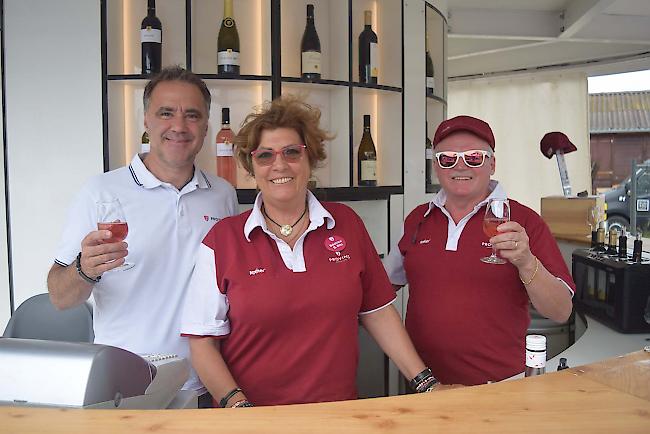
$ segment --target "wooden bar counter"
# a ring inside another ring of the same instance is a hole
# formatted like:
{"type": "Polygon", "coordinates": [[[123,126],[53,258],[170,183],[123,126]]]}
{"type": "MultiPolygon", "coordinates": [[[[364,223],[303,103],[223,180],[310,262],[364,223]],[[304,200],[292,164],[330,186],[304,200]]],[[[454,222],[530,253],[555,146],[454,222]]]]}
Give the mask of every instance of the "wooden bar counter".
{"type": "Polygon", "coordinates": [[[115,433],[119,432],[140,433],[332,433],[336,432],[365,433],[410,433],[431,432],[514,433],[529,432],[650,433],[650,352],[638,351],[633,353],[596,363],[530,378],[423,394],[332,403],[235,409],[189,410],[98,410],[0,407],[0,433],[115,433]]]}

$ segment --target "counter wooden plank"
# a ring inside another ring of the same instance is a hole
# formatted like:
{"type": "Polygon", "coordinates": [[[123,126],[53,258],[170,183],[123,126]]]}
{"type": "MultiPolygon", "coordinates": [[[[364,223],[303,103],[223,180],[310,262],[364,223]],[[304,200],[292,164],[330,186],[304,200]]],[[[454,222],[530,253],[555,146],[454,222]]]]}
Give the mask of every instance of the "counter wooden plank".
{"type": "Polygon", "coordinates": [[[637,395],[648,396],[650,353],[637,352],[601,363],[566,370],[532,378],[424,394],[331,403],[255,408],[199,410],[111,410],[46,409],[20,407],[0,407],[0,432],[16,434],[44,431],[50,433],[111,433],[127,431],[133,433],[259,433],[325,433],[340,432],[359,433],[378,432],[387,433],[446,432],[517,433],[535,431],[549,433],[579,432],[602,433],[622,432],[631,433],[650,433],[650,401],[637,395]]]}

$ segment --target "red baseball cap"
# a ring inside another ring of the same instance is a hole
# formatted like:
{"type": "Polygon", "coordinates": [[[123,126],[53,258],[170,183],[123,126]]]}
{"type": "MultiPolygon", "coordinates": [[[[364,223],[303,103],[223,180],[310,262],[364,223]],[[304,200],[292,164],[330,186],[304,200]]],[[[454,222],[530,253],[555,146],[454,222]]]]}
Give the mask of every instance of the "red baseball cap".
{"type": "Polygon", "coordinates": [[[558,150],[562,150],[566,154],[577,150],[577,149],[568,138],[566,135],[561,132],[549,132],[540,140],[540,148],[543,155],[550,159],[558,150]]]}
{"type": "Polygon", "coordinates": [[[461,115],[444,121],[439,125],[435,133],[432,145],[434,147],[441,141],[453,133],[460,131],[467,131],[486,141],[493,150],[495,149],[495,141],[493,133],[488,123],[480,119],[465,115],[461,115]]]}

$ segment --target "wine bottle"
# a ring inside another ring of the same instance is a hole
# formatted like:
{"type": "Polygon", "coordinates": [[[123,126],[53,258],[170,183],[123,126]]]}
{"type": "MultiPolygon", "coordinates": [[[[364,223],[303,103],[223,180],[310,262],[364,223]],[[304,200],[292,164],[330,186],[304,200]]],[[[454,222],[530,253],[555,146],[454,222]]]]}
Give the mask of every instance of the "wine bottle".
{"type": "Polygon", "coordinates": [[[321,79],[321,47],[319,38],[315,27],[314,18],[314,4],[307,4],[306,23],[301,42],[301,75],[303,79],[312,80],[321,79]]]}
{"type": "Polygon", "coordinates": [[[639,230],[636,235],[636,239],[634,240],[633,247],[632,261],[635,262],[642,262],[642,250],[643,252],[642,244],[641,233],[639,230]]]}
{"type": "Polygon", "coordinates": [[[377,181],[376,170],[377,160],[376,149],[371,135],[370,126],[370,115],[364,115],[364,129],[361,141],[358,150],[358,168],[358,186],[377,186],[377,181]]]}
{"type": "Polygon", "coordinates": [[[616,256],[618,255],[617,248],[618,238],[618,234],[617,229],[613,228],[609,230],[608,241],[609,239],[606,254],[612,256],[616,256]]]}
{"type": "Polygon", "coordinates": [[[239,75],[240,69],[239,57],[240,51],[239,37],[233,13],[233,0],[224,0],[224,14],[223,18],[218,36],[217,51],[217,73],[222,74],[239,75]]]}
{"type": "Polygon", "coordinates": [[[428,136],[428,122],[426,122],[425,131],[425,179],[426,185],[433,185],[433,161],[434,155],[433,150],[432,143],[428,136]]]}
{"type": "Polygon", "coordinates": [[[624,260],[627,260],[627,239],[626,230],[623,226],[621,235],[619,237],[619,252],[618,257],[624,260]]]}
{"type": "Polygon", "coordinates": [[[426,73],[426,96],[434,96],[435,88],[434,68],[432,59],[430,53],[429,49],[428,34],[427,30],[425,38],[425,51],[426,73]]]}
{"type": "Polygon", "coordinates": [[[216,159],[217,175],[218,175],[229,182],[236,188],[237,180],[236,166],[233,154],[233,140],[234,134],[230,127],[229,108],[225,107],[222,110],[222,126],[216,137],[216,159]]]}
{"type": "Polygon", "coordinates": [[[148,11],[147,16],[141,21],[141,58],[142,74],[153,74],[157,73],[161,70],[162,60],[162,26],[161,22],[156,16],[156,11],[155,0],[148,0],[148,11]]]}
{"type": "Polygon", "coordinates": [[[141,137],[141,153],[146,153],[150,152],[150,143],[149,136],[147,132],[148,131],[144,131],[141,137]]]}
{"type": "Polygon", "coordinates": [[[597,241],[596,248],[593,250],[598,253],[603,253],[606,251],[605,244],[605,233],[604,222],[600,222],[599,226],[597,230],[597,241]]]}
{"type": "Polygon", "coordinates": [[[378,39],[376,33],[371,29],[372,19],[372,12],[367,9],[364,13],[364,29],[359,36],[358,44],[359,48],[359,81],[362,83],[369,83],[376,84],[378,80],[378,39]]]}
{"type": "Polygon", "coordinates": [[[524,377],[540,375],[545,373],[546,359],[546,337],[542,335],[526,335],[526,342],[525,365],[524,377]]]}

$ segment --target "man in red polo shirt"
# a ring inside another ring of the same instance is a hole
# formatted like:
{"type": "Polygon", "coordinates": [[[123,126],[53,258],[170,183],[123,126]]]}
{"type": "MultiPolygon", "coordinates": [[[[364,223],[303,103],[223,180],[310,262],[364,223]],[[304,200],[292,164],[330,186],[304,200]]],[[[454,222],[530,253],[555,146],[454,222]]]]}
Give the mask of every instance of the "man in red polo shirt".
{"type": "Polygon", "coordinates": [[[575,286],[554,239],[545,223],[534,211],[510,198],[511,221],[500,224],[497,236],[490,238],[483,233],[482,226],[486,205],[490,198],[508,198],[501,184],[489,178],[495,172],[494,136],[490,126],[482,120],[468,116],[458,116],[441,123],[435,134],[433,143],[436,160],[435,169],[442,188],[430,203],[420,205],[411,212],[404,222],[404,234],[397,247],[392,249],[385,263],[391,281],[397,288],[409,283],[409,296],[406,318],[406,327],[422,359],[441,383],[473,385],[505,379],[522,371],[524,366],[525,336],[530,320],[528,310],[530,301],[542,315],[559,322],[567,321],[572,309],[572,297],[575,286]],[[506,264],[490,264],[479,259],[488,255],[493,245],[506,264]]]}

